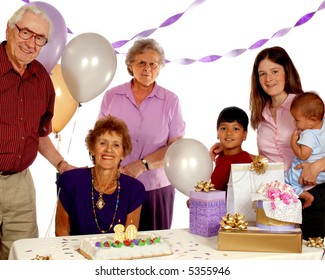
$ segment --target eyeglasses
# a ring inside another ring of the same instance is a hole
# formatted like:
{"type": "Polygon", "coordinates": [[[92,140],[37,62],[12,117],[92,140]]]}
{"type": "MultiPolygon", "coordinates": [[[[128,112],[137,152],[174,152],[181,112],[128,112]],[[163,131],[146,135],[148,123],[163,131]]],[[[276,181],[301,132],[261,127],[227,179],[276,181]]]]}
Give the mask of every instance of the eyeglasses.
{"type": "Polygon", "coordinates": [[[152,69],[156,69],[160,64],[157,62],[148,62],[141,60],[137,60],[139,61],[134,61],[139,68],[146,68],[148,66],[152,69]]]}
{"type": "Polygon", "coordinates": [[[34,41],[36,45],[41,47],[45,45],[48,41],[49,40],[45,37],[41,35],[35,33],[26,28],[19,28],[16,23],[15,25],[18,30],[18,34],[20,38],[24,40],[28,40],[33,37],[34,37],[34,41]]]}

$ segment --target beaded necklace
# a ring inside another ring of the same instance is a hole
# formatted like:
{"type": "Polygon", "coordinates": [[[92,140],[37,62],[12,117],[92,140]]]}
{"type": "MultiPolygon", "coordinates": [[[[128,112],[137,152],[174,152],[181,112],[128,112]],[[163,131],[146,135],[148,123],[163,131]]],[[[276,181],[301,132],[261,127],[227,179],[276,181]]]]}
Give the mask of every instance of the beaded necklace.
{"type": "Polygon", "coordinates": [[[92,189],[91,194],[92,204],[92,208],[95,222],[98,229],[101,233],[107,233],[113,226],[116,216],[118,208],[119,203],[120,191],[121,187],[120,186],[120,180],[117,181],[117,188],[118,190],[116,202],[114,215],[113,216],[112,221],[108,229],[106,230],[101,229],[101,228],[99,225],[96,212],[96,206],[94,196],[94,179],[92,176],[92,189]]]}

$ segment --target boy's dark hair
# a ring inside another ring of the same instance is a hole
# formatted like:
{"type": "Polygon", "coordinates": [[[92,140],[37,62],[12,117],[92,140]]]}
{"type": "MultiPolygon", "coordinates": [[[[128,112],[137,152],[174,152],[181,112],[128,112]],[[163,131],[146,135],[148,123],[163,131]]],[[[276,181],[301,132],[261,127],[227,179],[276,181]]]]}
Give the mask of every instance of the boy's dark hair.
{"type": "Polygon", "coordinates": [[[232,107],[227,107],[222,110],[219,115],[217,121],[217,129],[218,129],[221,123],[224,122],[232,122],[237,121],[244,129],[244,131],[247,131],[249,120],[247,115],[245,111],[235,106],[230,106],[232,107]]]}

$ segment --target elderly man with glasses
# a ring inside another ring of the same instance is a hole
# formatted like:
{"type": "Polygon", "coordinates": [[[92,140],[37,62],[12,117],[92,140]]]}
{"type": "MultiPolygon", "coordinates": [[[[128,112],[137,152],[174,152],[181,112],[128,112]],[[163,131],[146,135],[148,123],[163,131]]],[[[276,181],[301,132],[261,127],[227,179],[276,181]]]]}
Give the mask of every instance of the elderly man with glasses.
{"type": "Polygon", "coordinates": [[[54,108],[55,92],[51,79],[45,68],[36,59],[42,48],[49,40],[52,27],[50,20],[43,10],[34,5],[24,5],[9,19],[6,31],[6,40],[0,44],[0,259],[7,259],[11,245],[15,240],[39,236],[36,215],[35,189],[29,167],[34,162],[38,151],[61,173],[73,167],[66,163],[54,146],[48,135],[52,132],[51,123],[54,108]]]}

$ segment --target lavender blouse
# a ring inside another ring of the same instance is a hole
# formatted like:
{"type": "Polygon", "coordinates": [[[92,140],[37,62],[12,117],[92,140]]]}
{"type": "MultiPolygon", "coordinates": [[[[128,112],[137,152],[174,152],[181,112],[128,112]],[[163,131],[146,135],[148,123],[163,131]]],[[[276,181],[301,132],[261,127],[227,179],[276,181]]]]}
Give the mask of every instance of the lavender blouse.
{"type": "MultiPolygon", "coordinates": [[[[160,86],[155,82],[154,88],[147,98],[141,104],[138,108],[131,89],[132,81],[110,89],[105,94],[102,101],[99,117],[110,115],[123,119],[127,124],[132,140],[132,152],[122,161],[121,165],[124,166],[131,162],[141,159],[150,154],[167,145],[168,139],[183,137],[185,133],[185,123],[183,119],[179,100],[177,95],[170,91],[160,86]]],[[[160,168],[145,172],[137,178],[144,184],[147,191],[158,189],[168,186],[170,183],[165,173],[164,168],[160,168]]]]}

